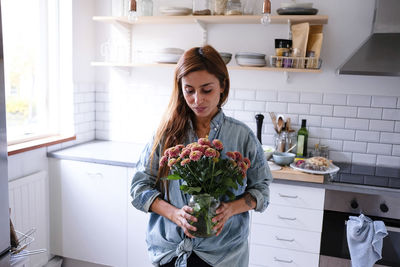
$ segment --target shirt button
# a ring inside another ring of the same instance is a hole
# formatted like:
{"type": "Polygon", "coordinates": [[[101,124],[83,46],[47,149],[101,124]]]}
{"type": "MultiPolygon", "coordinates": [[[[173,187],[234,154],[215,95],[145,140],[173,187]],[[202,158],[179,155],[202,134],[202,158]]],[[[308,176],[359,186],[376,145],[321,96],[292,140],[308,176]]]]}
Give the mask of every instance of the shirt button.
{"type": "Polygon", "coordinates": [[[217,128],[214,128],[215,131],[217,131],[217,128]]]}

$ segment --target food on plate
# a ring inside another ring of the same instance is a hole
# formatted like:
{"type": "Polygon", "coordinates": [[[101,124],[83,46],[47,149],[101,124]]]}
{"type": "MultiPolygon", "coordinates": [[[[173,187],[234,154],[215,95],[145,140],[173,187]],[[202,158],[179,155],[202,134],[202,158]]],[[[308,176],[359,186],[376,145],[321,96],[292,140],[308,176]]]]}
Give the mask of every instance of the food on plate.
{"type": "Polygon", "coordinates": [[[331,163],[331,161],[323,157],[313,157],[303,160],[298,160],[295,165],[299,168],[310,170],[322,171],[326,171],[329,167],[331,163]]]}

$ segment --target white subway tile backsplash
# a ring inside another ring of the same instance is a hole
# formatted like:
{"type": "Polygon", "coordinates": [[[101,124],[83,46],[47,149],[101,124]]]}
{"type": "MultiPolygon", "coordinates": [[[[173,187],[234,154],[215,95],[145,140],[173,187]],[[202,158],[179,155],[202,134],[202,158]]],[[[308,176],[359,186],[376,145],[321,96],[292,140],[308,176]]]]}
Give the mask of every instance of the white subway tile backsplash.
{"type": "Polygon", "coordinates": [[[355,136],[355,130],[337,129],[332,129],[332,139],[345,140],[354,140],[355,136]]]}
{"type": "Polygon", "coordinates": [[[233,110],[224,110],[224,114],[227,116],[232,117],[234,117],[235,113],[235,111],[233,110]]]}
{"type": "Polygon", "coordinates": [[[394,128],[394,121],[382,120],[370,120],[369,126],[369,130],[378,131],[380,131],[393,132],[394,128]]]}
{"type": "MultiPolygon", "coordinates": [[[[264,123],[263,127],[264,129],[263,128],[263,133],[268,134],[272,134],[276,133],[276,132],[272,123],[268,123],[264,123]]],[[[264,121],[265,122],[265,118],[264,121]]]]}
{"type": "Polygon", "coordinates": [[[265,110],[265,102],[261,101],[245,101],[244,104],[244,109],[245,111],[249,111],[264,112],[265,110]]]}
{"type": "Polygon", "coordinates": [[[348,95],[347,98],[347,105],[352,106],[364,106],[369,107],[371,104],[371,96],[363,95],[348,95]]]}
{"type": "Polygon", "coordinates": [[[371,106],[374,107],[394,108],[396,108],[397,100],[398,99],[394,97],[384,96],[372,96],[372,101],[371,106]]]}
{"type": "Polygon", "coordinates": [[[325,145],[328,146],[328,150],[331,151],[342,151],[343,149],[343,141],[339,140],[323,139],[321,139],[320,142],[321,145],[325,145]]]}
{"type": "Polygon", "coordinates": [[[312,151],[314,149],[315,145],[320,143],[320,139],[318,138],[308,138],[308,148],[310,148],[309,151],[312,151]]]}
{"type": "Polygon", "coordinates": [[[333,131],[329,128],[310,127],[309,127],[308,132],[309,130],[309,136],[315,138],[324,138],[326,139],[331,138],[331,131],[333,131]]]}
{"type": "Polygon", "coordinates": [[[397,108],[400,108],[400,97],[398,97],[397,100],[397,108]]]}
{"type": "Polygon", "coordinates": [[[344,118],[328,117],[322,117],[322,121],[321,125],[322,127],[339,128],[344,128],[345,119],[344,118]]]}
{"type": "Polygon", "coordinates": [[[396,132],[400,132],[400,121],[396,121],[395,124],[394,132],[395,131],[396,132]]]}
{"type": "MultiPolygon", "coordinates": [[[[244,101],[240,100],[236,100],[232,99],[233,100],[228,100],[224,106],[223,105],[224,110],[243,110],[244,108],[244,101]]],[[[264,102],[263,104],[265,105],[264,102]]]]}
{"type": "Polygon", "coordinates": [[[374,165],[376,162],[376,155],[366,154],[357,153],[353,153],[352,158],[352,162],[355,163],[367,165],[374,165]]]}
{"type": "Polygon", "coordinates": [[[268,112],[283,113],[287,113],[288,107],[287,108],[288,104],[287,103],[279,102],[267,102],[267,106],[266,111],[268,112]]]}
{"type": "Polygon", "coordinates": [[[380,141],[381,143],[396,144],[400,144],[400,133],[392,133],[382,132],[381,134],[380,141]]]}
{"type": "Polygon", "coordinates": [[[382,119],[389,120],[395,120],[400,121],[400,109],[383,109],[383,114],[382,119]]]}
{"type": "Polygon", "coordinates": [[[381,119],[382,117],[382,109],[378,108],[365,108],[361,107],[359,108],[358,109],[358,113],[357,117],[361,118],[376,119],[381,119]]]}
{"type": "Polygon", "coordinates": [[[352,158],[352,153],[348,152],[333,151],[329,151],[329,159],[333,160],[335,162],[351,162],[352,158]]]}
{"type": "Polygon", "coordinates": [[[239,120],[245,122],[251,122],[255,120],[255,114],[254,112],[246,111],[235,111],[235,115],[234,117],[239,120]]]}
{"type": "Polygon", "coordinates": [[[277,101],[277,95],[278,95],[277,91],[271,91],[261,90],[257,90],[256,93],[256,100],[261,101],[277,101]]]}
{"type": "MultiPolygon", "coordinates": [[[[303,121],[302,120],[302,119],[306,119],[307,126],[313,126],[320,127],[321,125],[321,116],[307,115],[299,115],[299,122],[303,121]]],[[[292,119],[292,123],[295,124],[300,124],[298,123],[294,123],[292,119]]]]}
{"type": "Polygon", "coordinates": [[[358,119],[346,118],[345,121],[345,128],[348,129],[355,129],[368,130],[369,124],[369,120],[365,119],[358,119]]]}
{"type": "Polygon", "coordinates": [[[306,114],[310,113],[309,112],[310,107],[309,104],[305,104],[289,103],[288,106],[288,113],[306,114]]]}
{"type": "Polygon", "coordinates": [[[109,93],[105,92],[96,92],[95,97],[95,99],[96,103],[101,102],[110,102],[110,97],[109,93]]]}
{"type": "Polygon", "coordinates": [[[400,156],[400,145],[393,145],[392,151],[392,155],[395,156],[400,156]]]}
{"type": "Polygon", "coordinates": [[[345,141],[343,143],[343,151],[354,152],[356,152],[365,153],[367,149],[367,143],[365,142],[346,141],[345,141]]]}
{"type": "Polygon", "coordinates": [[[332,116],[333,112],[333,106],[327,105],[323,105],[311,104],[310,109],[310,114],[314,115],[327,116],[332,116]]]}
{"type": "Polygon", "coordinates": [[[323,94],[319,93],[315,93],[303,92],[300,95],[300,103],[318,104],[322,104],[323,94]]]}
{"type": "Polygon", "coordinates": [[[346,95],[342,94],[336,94],[326,93],[328,94],[324,94],[323,99],[323,104],[340,105],[346,105],[346,95]]]}
{"type": "Polygon", "coordinates": [[[236,89],[235,92],[235,99],[244,100],[255,100],[256,92],[255,90],[248,90],[240,89],[236,89]]]}
{"type": "Polygon", "coordinates": [[[357,130],[355,140],[358,141],[376,142],[379,142],[380,134],[379,132],[365,131],[357,130]]]}
{"type": "Polygon", "coordinates": [[[298,103],[300,98],[300,93],[296,92],[279,91],[278,94],[278,101],[285,102],[298,103]]]}
{"type": "Polygon", "coordinates": [[[390,156],[381,155],[377,155],[377,160],[376,165],[379,166],[385,166],[398,168],[400,165],[400,157],[390,156]]]}
{"type": "Polygon", "coordinates": [[[110,120],[110,116],[109,112],[96,112],[96,120],[101,121],[108,121],[110,120]]]}
{"type": "Polygon", "coordinates": [[[388,144],[372,143],[368,143],[367,149],[367,153],[371,154],[386,155],[391,155],[392,153],[392,145],[388,144]]]}
{"type": "Polygon", "coordinates": [[[356,107],[344,106],[335,106],[334,105],[333,116],[346,117],[356,117],[357,115],[357,109],[356,107]]]}

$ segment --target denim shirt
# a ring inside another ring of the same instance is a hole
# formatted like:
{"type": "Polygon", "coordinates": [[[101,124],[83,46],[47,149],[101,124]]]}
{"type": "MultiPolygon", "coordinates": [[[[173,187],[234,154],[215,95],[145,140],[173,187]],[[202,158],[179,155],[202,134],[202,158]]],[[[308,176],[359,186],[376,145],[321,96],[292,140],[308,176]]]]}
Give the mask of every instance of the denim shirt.
{"type": "MultiPolygon", "coordinates": [[[[212,266],[234,266],[243,267],[248,266],[248,260],[249,250],[247,241],[249,233],[249,212],[244,212],[233,216],[226,222],[219,236],[214,236],[206,238],[188,238],[180,227],[166,218],[155,213],[151,213],[147,230],[146,240],[151,260],[155,266],[163,265],[171,261],[174,257],[178,257],[175,266],[180,267],[186,267],[188,258],[192,251],[196,253],[199,257],[212,266]]],[[[230,151],[240,151],[244,157],[250,158],[251,165],[247,172],[243,185],[233,192],[236,196],[240,196],[247,192],[255,198],[257,203],[255,211],[262,212],[267,208],[269,201],[269,188],[272,178],[261,144],[247,125],[235,119],[228,117],[220,110],[211,122],[209,136],[209,140],[218,139],[225,145],[220,157],[226,157],[225,152],[230,151]]],[[[161,147],[157,149],[152,163],[150,166],[150,155],[152,147],[152,141],[145,146],[137,165],[137,171],[132,179],[131,190],[132,202],[133,206],[142,211],[149,212],[149,208],[156,197],[161,196],[160,192],[155,188],[155,184],[161,147]]],[[[171,180],[169,184],[170,204],[178,208],[188,204],[190,196],[182,192],[179,188],[183,180],[171,180]]],[[[191,125],[185,145],[198,140],[192,125],[191,125]]]]}

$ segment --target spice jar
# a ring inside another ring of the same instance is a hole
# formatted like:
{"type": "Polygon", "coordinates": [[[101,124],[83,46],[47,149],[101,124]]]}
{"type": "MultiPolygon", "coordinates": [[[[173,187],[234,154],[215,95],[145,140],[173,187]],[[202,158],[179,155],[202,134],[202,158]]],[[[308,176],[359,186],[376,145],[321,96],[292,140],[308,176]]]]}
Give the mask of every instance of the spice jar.
{"type": "Polygon", "coordinates": [[[242,8],[240,0],[228,0],[225,12],[225,15],[242,15],[242,8]]]}
{"type": "Polygon", "coordinates": [[[289,55],[290,49],[292,45],[292,40],[284,39],[275,39],[275,53],[277,57],[277,59],[275,65],[277,67],[282,67],[282,59],[281,57],[289,55]]]}
{"type": "Polygon", "coordinates": [[[224,15],[227,4],[227,1],[229,0],[214,0],[214,7],[213,14],[216,15],[224,15]]]}
{"type": "Polygon", "coordinates": [[[211,11],[210,7],[209,0],[193,0],[193,5],[192,10],[193,8],[193,15],[211,15],[211,11]]]}

